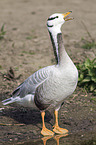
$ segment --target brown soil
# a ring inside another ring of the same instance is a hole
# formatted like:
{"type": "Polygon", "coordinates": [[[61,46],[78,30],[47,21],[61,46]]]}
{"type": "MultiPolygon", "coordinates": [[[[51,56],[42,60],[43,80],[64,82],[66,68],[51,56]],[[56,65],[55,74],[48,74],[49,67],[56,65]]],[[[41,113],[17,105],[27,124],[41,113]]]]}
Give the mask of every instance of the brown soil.
{"type": "MultiPolygon", "coordinates": [[[[90,39],[82,23],[82,20],[93,38],[95,38],[96,32],[96,1],[94,0],[92,2],[89,0],[72,0],[74,1],[51,0],[47,1],[43,0],[29,0],[31,1],[23,0],[15,0],[17,1],[9,0],[0,1],[0,29],[4,23],[6,33],[3,39],[0,39],[0,102],[0,143],[3,144],[38,144],[42,144],[40,132],[42,125],[41,121],[40,112],[21,107],[15,105],[7,106],[2,105],[1,101],[9,97],[11,92],[22,82],[35,71],[45,66],[51,65],[55,63],[54,58],[53,52],[51,44],[46,26],[47,17],[56,12],[60,12],[63,13],[67,11],[72,10],[73,11],[74,21],[66,22],[62,28],[62,31],[64,39],[65,47],[68,53],[72,59],[75,63],[82,63],[88,56],[91,60],[96,57],[96,49],[88,50],[81,48],[81,37],[85,38],[88,40],[90,39]],[[4,74],[7,74],[10,67],[13,69],[15,76],[10,79],[6,78],[4,74]],[[19,77],[17,76],[22,75],[19,77]]],[[[67,128],[69,131],[69,136],[61,139],[61,144],[83,144],[96,144],[96,103],[93,94],[89,93],[78,87],[77,88],[73,95],[66,99],[59,113],[60,119],[60,126],[67,128]]],[[[46,126],[51,130],[54,123],[54,118],[53,113],[47,111],[46,116],[46,126]]],[[[50,139],[48,144],[53,144],[50,139]]]]}

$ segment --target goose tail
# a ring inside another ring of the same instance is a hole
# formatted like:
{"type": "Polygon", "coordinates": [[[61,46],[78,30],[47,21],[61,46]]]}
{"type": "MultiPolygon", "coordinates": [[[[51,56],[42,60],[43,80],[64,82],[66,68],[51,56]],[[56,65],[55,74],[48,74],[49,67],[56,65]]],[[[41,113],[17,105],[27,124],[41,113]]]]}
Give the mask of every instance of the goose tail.
{"type": "Polygon", "coordinates": [[[3,105],[6,105],[16,102],[16,99],[12,97],[7,99],[6,99],[2,101],[3,105]]]}

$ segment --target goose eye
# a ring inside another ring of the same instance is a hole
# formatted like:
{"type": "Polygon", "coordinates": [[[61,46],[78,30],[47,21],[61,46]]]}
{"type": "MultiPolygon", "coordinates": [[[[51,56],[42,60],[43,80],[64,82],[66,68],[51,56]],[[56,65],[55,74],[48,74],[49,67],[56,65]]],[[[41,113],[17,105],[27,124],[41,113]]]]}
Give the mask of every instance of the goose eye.
{"type": "Polygon", "coordinates": [[[55,17],[58,18],[58,16],[55,17]]]}

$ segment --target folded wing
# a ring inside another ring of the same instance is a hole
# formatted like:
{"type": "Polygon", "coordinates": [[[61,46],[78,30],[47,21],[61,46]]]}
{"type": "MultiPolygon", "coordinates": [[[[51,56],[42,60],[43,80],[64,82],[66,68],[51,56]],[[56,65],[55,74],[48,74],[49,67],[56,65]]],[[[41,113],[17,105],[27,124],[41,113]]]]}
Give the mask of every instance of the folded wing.
{"type": "Polygon", "coordinates": [[[19,96],[22,98],[29,94],[30,94],[34,95],[35,93],[36,88],[41,84],[48,78],[50,71],[53,67],[54,66],[50,66],[43,68],[37,71],[29,77],[21,84],[13,91],[12,96],[13,98],[19,96]]]}

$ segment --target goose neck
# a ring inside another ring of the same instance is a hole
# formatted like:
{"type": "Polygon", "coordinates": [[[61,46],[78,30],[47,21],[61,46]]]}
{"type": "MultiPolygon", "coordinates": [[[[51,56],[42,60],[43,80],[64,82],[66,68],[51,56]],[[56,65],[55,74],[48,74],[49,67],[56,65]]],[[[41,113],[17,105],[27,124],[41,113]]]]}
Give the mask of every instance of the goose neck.
{"type": "Polygon", "coordinates": [[[56,59],[57,65],[61,66],[61,65],[65,63],[65,61],[69,60],[68,59],[68,56],[66,51],[64,47],[62,36],[61,30],[57,31],[56,32],[53,28],[53,31],[49,31],[50,36],[53,47],[54,53],[56,59]]]}

